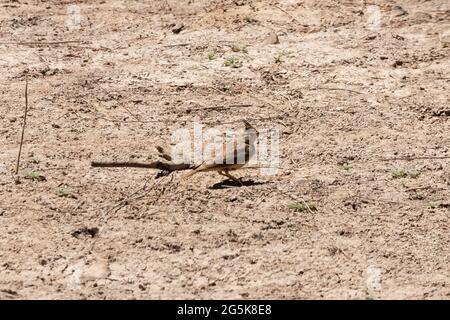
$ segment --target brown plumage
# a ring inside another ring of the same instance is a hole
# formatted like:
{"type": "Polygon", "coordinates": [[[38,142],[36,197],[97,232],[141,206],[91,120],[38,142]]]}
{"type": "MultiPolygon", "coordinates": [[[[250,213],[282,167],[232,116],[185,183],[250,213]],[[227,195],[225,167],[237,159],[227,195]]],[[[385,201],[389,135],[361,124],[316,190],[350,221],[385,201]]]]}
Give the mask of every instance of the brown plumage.
{"type": "Polygon", "coordinates": [[[244,138],[244,143],[240,145],[233,144],[233,148],[227,152],[226,147],[227,146],[224,142],[223,148],[224,152],[223,161],[219,163],[214,159],[207,159],[197,166],[193,168],[193,170],[184,176],[185,179],[197,173],[201,172],[216,171],[221,175],[228,177],[234,181],[238,182],[240,181],[228,172],[231,171],[238,170],[247,164],[251,157],[255,154],[256,150],[255,144],[259,133],[248,121],[244,120],[245,127],[245,131],[242,137],[244,138]]]}

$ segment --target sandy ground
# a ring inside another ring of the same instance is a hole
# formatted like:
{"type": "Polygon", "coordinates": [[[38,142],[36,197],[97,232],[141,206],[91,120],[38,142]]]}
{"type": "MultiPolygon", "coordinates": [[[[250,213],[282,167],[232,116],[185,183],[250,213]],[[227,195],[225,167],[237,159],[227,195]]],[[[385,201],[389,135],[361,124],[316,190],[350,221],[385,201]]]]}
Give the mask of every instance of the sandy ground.
{"type": "Polygon", "coordinates": [[[373,299],[450,299],[450,210],[450,93],[450,3],[445,0],[417,1],[233,1],[229,0],[107,1],[1,0],[0,5],[0,124],[0,299],[220,298],[373,299]],[[169,139],[176,128],[192,128],[194,120],[220,128],[239,127],[242,118],[250,119],[256,128],[274,128],[280,130],[280,166],[276,175],[265,175],[253,168],[237,173],[253,183],[242,187],[219,187],[224,178],[215,173],[199,174],[184,182],[178,173],[156,179],[155,170],[90,168],[91,160],[150,161],[157,158],[154,146],[169,139]],[[23,117],[25,74],[29,80],[29,111],[18,184],[14,175],[23,117]]]}

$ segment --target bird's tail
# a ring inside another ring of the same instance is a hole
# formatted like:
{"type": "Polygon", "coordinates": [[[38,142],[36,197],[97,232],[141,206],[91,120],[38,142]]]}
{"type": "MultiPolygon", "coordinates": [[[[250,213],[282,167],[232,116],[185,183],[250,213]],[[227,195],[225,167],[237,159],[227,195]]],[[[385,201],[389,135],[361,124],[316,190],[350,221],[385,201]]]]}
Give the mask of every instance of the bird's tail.
{"type": "Polygon", "coordinates": [[[182,180],[186,180],[190,177],[197,173],[198,171],[194,169],[195,170],[193,170],[189,172],[184,175],[183,174],[182,180]]]}

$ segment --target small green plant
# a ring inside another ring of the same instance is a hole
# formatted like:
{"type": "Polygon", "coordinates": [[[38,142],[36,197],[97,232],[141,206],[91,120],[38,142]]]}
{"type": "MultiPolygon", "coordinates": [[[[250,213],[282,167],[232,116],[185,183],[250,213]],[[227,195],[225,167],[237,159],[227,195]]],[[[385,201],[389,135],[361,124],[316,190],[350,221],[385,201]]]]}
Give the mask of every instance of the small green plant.
{"type": "Polygon", "coordinates": [[[397,179],[400,178],[406,178],[408,175],[406,171],[402,170],[395,170],[391,172],[392,179],[393,178],[397,179]]]}
{"type": "Polygon", "coordinates": [[[279,52],[275,55],[274,56],[274,62],[277,64],[281,64],[283,62],[283,58],[288,57],[291,55],[291,52],[286,51],[282,50],[284,51],[279,52]]]}
{"type": "Polygon", "coordinates": [[[421,172],[408,172],[408,176],[413,179],[415,179],[419,177],[420,173],[421,172]]]}
{"type": "Polygon", "coordinates": [[[343,165],[339,165],[338,167],[343,170],[346,171],[350,171],[352,168],[353,167],[347,164],[341,164],[343,165]]]}
{"type": "Polygon", "coordinates": [[[238,52],[247,53],[248,51],[246,46],[245,45],[241,45],[235,44],[231,47],[231,50],[234,52],[238,52]]]}
{"type": "Polygon", "coordinates": [[[295,202],[288,205],[288,208],[296,212],[302,212],[311,210],[312,211],[316,211],[317,209],[317,207],[313,204],[309,204],[302,202],[295,202]]]}
{"type": "Polygon", "coordinates": [[[56,195],[59,197],[69,197],[70,195],[69,191],[68,191],[67,187],[58,187],[56,191],[56,195]]]}
{"type": "Polygon", "coordinates": [[[224,63],[225,66],[233,68],[238,68],[242,67],[242,62],[239,58],[235,57],[230,57],[226,59],[224,63]]]}
{"type": "Polygon", "coordinates": [[[396,179],[401,178],[405,178],[409,177],[414,179],[418,177],[421,174],[418,172],[409,172],[402,169],[398,170],[395,170],[391,171],[391,174],[392,178],[396,179]]]}
{"type": "Polygon", "coordinates": [[[213,53],[209,53],[208,55],[208,59],[211,60],[215,60],[216,58],[215,54],[213,53]]]}
{"type": "Polygon", "coordinates": [[[47,179],[44,176],[39,173],[35,171],[31,170],[32,171],[27,171],[25,174],[25,178],[28,179],[30,179],[34,181],[44,181],[47,179]]]}

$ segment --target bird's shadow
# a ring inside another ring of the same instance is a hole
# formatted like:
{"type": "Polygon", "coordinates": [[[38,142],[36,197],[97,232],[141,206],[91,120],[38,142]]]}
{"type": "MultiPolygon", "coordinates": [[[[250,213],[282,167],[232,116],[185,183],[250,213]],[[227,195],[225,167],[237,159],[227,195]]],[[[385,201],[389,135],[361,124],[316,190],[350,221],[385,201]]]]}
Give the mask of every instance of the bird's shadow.
{"type": "Polygon", "coordinates": [[[254,182],[256,181],[249,179],[251,180],[242,181],[238,182],[230,179],[226,179],[207,188],[210,189],[224,189],[226,188],[237,187],[252,186],[266,184],[266,182],[254,182]]]}

